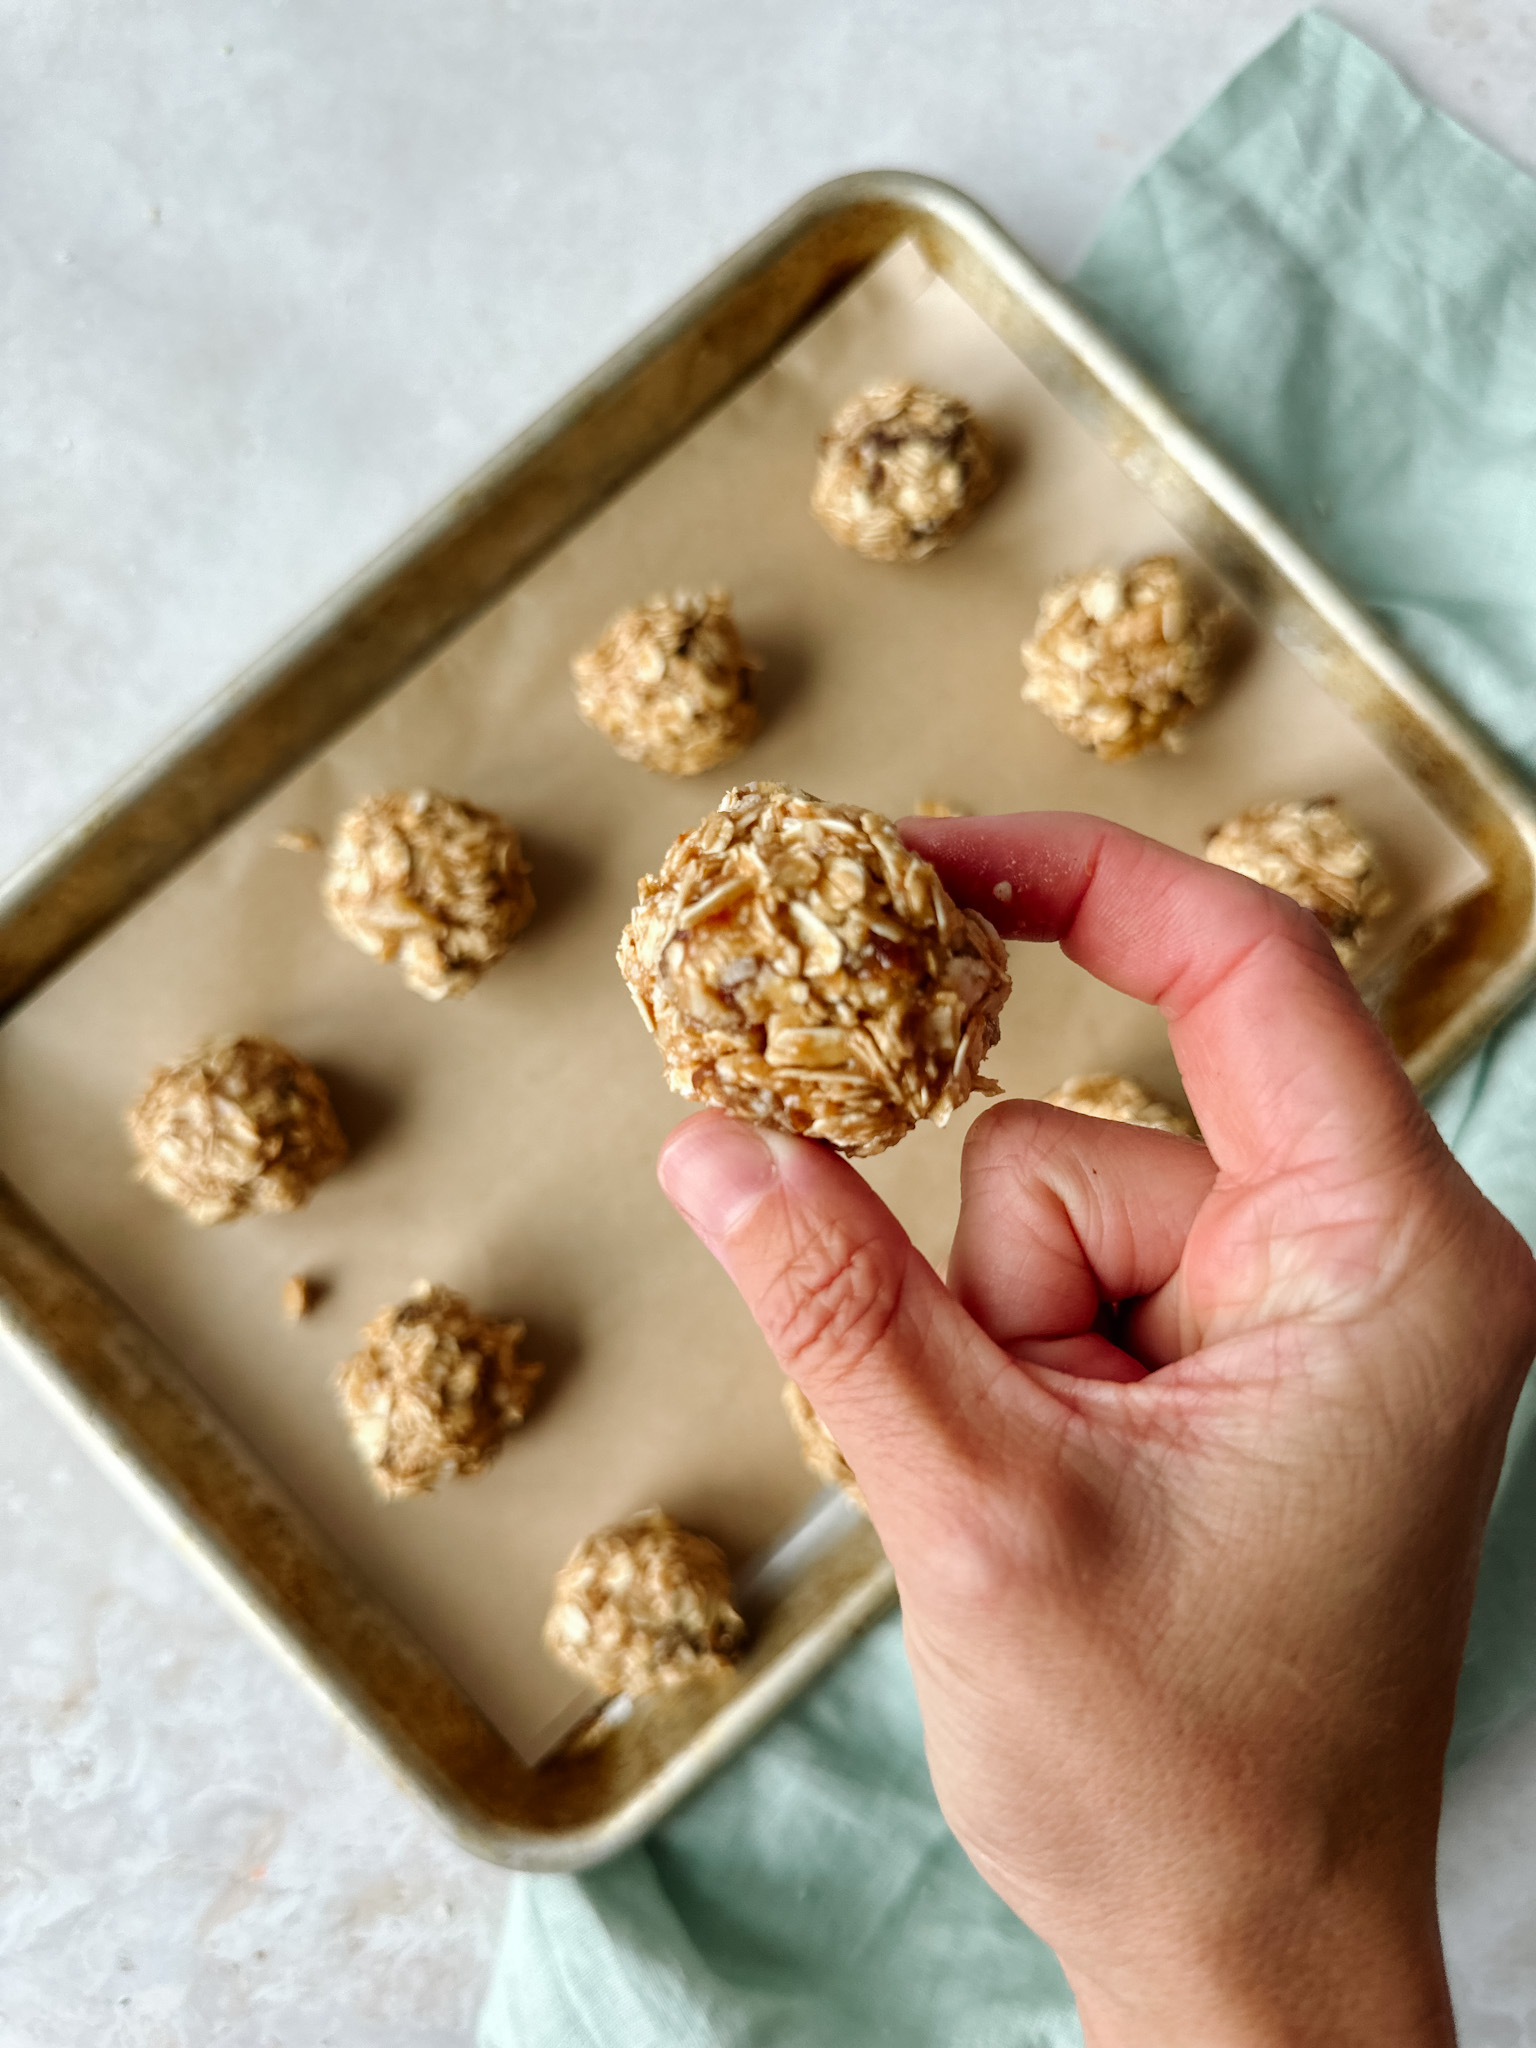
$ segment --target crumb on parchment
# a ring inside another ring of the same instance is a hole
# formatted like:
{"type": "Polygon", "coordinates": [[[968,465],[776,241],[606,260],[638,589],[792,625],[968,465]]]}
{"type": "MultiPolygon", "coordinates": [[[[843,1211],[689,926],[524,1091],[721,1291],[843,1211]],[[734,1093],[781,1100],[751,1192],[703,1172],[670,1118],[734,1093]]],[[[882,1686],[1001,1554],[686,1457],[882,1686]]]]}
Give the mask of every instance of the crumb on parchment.
{"type": "Polygon", "coordinates": [[[294,1273],[284,1281],[281,1297],[282,1310],[286,1320],[296,1323],[308,1317],[319,1303],[325,1291],[322,1283],[308,1274],[294,1273]]]}

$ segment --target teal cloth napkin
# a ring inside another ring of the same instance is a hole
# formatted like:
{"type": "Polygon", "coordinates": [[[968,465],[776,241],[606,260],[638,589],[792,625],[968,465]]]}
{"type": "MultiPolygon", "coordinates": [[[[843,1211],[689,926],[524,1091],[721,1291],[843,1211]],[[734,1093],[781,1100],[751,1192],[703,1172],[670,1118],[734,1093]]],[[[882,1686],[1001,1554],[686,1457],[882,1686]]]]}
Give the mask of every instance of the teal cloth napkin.
{"type": "MultiPolygon", "coordinates": [[[[1086,303],[1307,544],[1513,756],[1536,766],[1536,185],[1411,94],[1382,61],[1324,17],[1306,14],[1220,96],[1116,209],[1076,281],[1086,303]]],[[[982,1885],[946,1829],[932,1795],[897,1621],[874,1630],[747,1753],[638,1848],[580,1879],[517,1877],[479,2032],[483,2048],[1066,2048],[1082,2038],[1055,1958],[982,1885]]],[[[1453,1762],[1486,1740],[1536,1697],[1536,1407],[1528,1389],[1495,1507],[1459,1703],[1453,1762]]],[[[1442,1130],[1481,1185],[1536,1243],[1536,1011],[1526,1009],[1451,1081],[1434,1105],[1442,1130]]]]}

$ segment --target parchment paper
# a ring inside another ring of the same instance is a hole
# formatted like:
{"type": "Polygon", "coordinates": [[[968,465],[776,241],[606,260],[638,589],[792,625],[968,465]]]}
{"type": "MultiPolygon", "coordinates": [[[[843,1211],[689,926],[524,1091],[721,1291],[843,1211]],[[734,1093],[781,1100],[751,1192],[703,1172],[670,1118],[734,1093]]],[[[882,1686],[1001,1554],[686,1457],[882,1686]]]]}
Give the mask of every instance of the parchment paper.
{"type": "MultiPolygon", "coordinates": [[[[597,1525],[655,1500],[744,1560],[780,1532],[812,1495],[779,1407],[779,1374],[732,1290],[656,1191],[652,1160],[677,1104],[612,962],[637,877],[737,779],[773,778],[900,815],[930,797],[979,811],[1048,806],[1094,809],[1195,851],[1206,827],[1257,799],[1334,792],[1386,849],[1400,909],[1384,945],[1477,885],[1480,868],[1421,798],[1287,653],[1262,635],[1184,755],[1105,766],[1080,753],[1019,701],[1018,646],[1046,580],[1064,571],[1184,543],[959,297],[905,247],[868,274],[771,367],[287,787],[191,864],[0,1031],[0,1165],[161,1337],[526,1757],[540,1753],[578,1697],[537,1645],[550,1577],[572,1543],[597,1525]],[[465,1002],[431,1007],[332,933],[318,910],[319,860],[272,847],[281,826],[328,828],[341,808],[374,788],[426,783],[495,807],[521,826],[534,863],[539,915],[512,953],[465,1002]],[[331,1081],[356,1160],[300,1214],[199,1231],[133,1183],[121,1116],[152,1066],[228,1030],[266,1030],[315,1061],[331,1081]],[[421,1276],[454,1285],[489,1310],[524,1315],[550,1373],[538,1407],[490,1473],[416,1501],[382,1503],[352,1456],[328,1383],[362,1320],[421,1276]],[[574,716],[567,662],[623,606],[662,588],[728,586],[747,641],[765,660],[763,736],[728,770],[673,784],[622,762],[574,716]],[[956,550],[911,568],[869,564],[833,546],[806,509],[817,435],[836,404],[864,383],[900,374],[960,392],[993,424],[1009,460],[1000,494],[956,550]],[[332,1283],[320,1312],[295,1329],[279,1318],[281,1282],[300,1269],[332,1283]]],[[[1157,1015],[1099,987],[1050,949],[1015,949],[1015,991],[991,1068],[1011,1092],[1041,1093],[1072,1071],[1114,1066],[1172,1094],[1177,1084],[1157,1015]]],[[[936,1261],[948,1243],[965,1112],[943,1133],[925,1127],[869,1171],[936,1261]]]]}

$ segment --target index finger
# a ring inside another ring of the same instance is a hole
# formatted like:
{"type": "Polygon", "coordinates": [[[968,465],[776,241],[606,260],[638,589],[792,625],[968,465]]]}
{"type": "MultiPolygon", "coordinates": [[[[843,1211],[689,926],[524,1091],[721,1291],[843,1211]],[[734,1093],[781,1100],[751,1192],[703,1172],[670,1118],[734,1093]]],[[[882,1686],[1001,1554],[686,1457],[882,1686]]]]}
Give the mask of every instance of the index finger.
{"type": "MultiPolygon", "coordinates": [[[[1393,1051],[1369,1015],[1314,917],[1260,884],[1098,818],[1076,813],[1024,813],[998,817],[900,821],[903,840],[933,864],[957,902],[986,916],[1004,938],[1053,941],[1098,980],[1161,1009],[1193,1108],[1217,1163],[1225,1172],[1263,1174],[1322,1157],[1347,1157],[1367,1171],[1417,1137],[1425,1114],[1393,1051]]],[[[1028,1000],[1025,975],[1012,1000],[1028,1000]]]]}

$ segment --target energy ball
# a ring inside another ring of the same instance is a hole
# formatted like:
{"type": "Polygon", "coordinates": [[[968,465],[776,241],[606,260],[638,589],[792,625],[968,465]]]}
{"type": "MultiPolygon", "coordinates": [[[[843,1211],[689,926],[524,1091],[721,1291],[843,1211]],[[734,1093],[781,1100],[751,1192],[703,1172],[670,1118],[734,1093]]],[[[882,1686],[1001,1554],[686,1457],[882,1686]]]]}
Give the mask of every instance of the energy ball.
{"type": "Polygon", "coordinates": [[[715,1544],[686,1530],[658,1508],[650,1508],[583,1540],[556,1574],[543,1637],[547,1649],[558,1662],[602,1695],[650,1693],[728,1670],[740,1651],[746,1627],[730,1600],[730,1578],[725,1557],[715,1544]]]}
{"type": "Polygon", "coordinates": [[[1324,927],[1341,962],[1348,968],[1357,964],[1370,931],[1392,904],[1392,896],[1380,873],[1374,848],[1343,813],[1333,797],[1259,804],[1232,817],[1208,836],[1204,857],[1277,890],[1313,913],[1324,927]]]}
{"type": "Polygon", "coordinates": [[[307,1062],[269,1037],[246,1035],[217,1038],[180,1064],[158,1068],[126,1119],[139,1160],[138,1176],[155,1192],[179,1207],[198,1225],[212,1225],[248,1215],[292,1211],[305,1205],[317,1186],[347,1160],[347,1146],[324,1082],[307,1062]]]}
{"type": "Polygon", "coordinates": [[[1040,709],[1063,734],[1106,761],[1130,758],[1157,744],[1175,753],[1184,745],[1183,725],[1209,700],[1216,686],[1227,617],[1221,609],[1197,603],[1175,558],[1156,555],[1122,572],[1103,567],[1057,581],[1042,596],[1033,637],[1022,645],[1023,699],[1040,709]]]}
{"type": "Polygon", "coordinates": [[[999,1093],[978,1071],[998,1038],[998,1016],[1011,990],[1004,946],[986,919],[955,907],[932,867],[906,847],[889,821],[860,807],[828,804],[774,783],[732,788],[712,815],[673,843],[658,873],[646,876],[617,954],[621,972],[662,1053],[671,1090],[765,1127],[823,1140],[848,1157],[880,1154],[926,1118],[941,1126],[972,1092],[999,1093]]]}
{"type": "Polygon", "coordinates": [[[823,1483],[837,1485],[860,1510],[867,1512],[866,1502],[851,1468],[832,1435],[800,1388],[792,1381],[786,1381],[782,1391],[783,1406],[795,1434],[803,1461],[809,1471],[823,1483]]]}
{"type": "Polygon", "coordinates": [[[380,1492],[390,1498],[428,1493],[445,1476],[473,1477],[492,1461],[508,1433],[523,1422],[543,1366],[518,1356],[526,1326],[480,1316],[458,1292],[422,1281],[405,1302],[382,1309],[361,1329],[359,1350],[338,1369],[336,1384],[341,1406],[358,1452],[380,1492]]]}
{"type": "Polygon", "coordinates": [[[572,665],[578,711],[586,723],[605,736],[623,758],[663,774],[686,778],[715,767],[739,753],[755,735],[759,723],[752,682],[759,664],[747,653],[733,618],[729,594],[715,589],[702,596],[680,593],[636,606],[613,621],[595,647],[576,657],[572,665]]]}
{"type": "Polygon", "coordinates": [[[1069,1078],[1045,1096],[1045,1102],[1077,1113],[1192,1137],[1198,1135],[1193,1120],[1182,1111],[1149,1094],[1136,1080],[1116,1073],[1097,1073],[1069,1078]]]}
{"type": "Polygon", "coordinates": [[[973,519],[994,484],[991,444],[984,429],[961,399],[905,383],[877,385],[849,399],[836,414],[821,441],[821,458],[810,501],[815,517],[834,540],[874,561],[916,561],[953,543],[973,519]]]}
{"type": "Polygon", "coordinates": [[[428,790],[384,792],[365,798],[343,817],[336,829],[323,888],[323,904],[335,929],[363,952],[385,962],[398,961],[406,985],[430,1001],[465,995],[503,954],[533,915],[535,904],[518,832],[501,817],[468,802],[428,790]]]}

